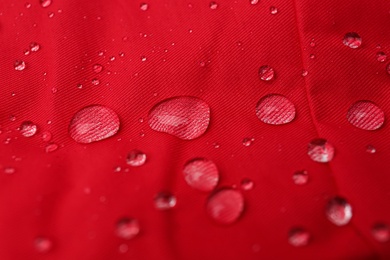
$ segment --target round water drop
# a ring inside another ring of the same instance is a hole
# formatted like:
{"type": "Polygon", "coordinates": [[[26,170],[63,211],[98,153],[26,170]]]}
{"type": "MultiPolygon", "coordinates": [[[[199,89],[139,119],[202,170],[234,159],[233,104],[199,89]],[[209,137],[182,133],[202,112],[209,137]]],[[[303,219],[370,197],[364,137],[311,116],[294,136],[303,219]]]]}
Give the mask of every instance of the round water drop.
{"type": "Polygon", "coordinates": [[[309,232],[301,228],[294,228],[290,230],[288,236],[288,242],[292,245],[296,247],[306,246],[309,242],[310,238],[310,236],[309,232]]]}
{"type": "Polygon", "coordinates": [[[210,2],[209,6],[210,8],[210,9],[214,10],[218,8],[218,3],[214,2],[210,2]]]}
{"type": "Polygon", "coordinates": [[[304,171],[298,171],[293,174],[293,180],[295,184],[299,185],[303,185],[307,183],[309,178],[307,171],[303,170],[304,171]]]}
{"type": "Polygon", "coordinates": [[[255,5],[259,3],[259,0],[250,0],[250,3],[253,5],[255,5]]]}
{"type": "Polygon", "coordinates": [[[35,135],[37,131],[37,125],[30,121],[25,121],[21,124],[20,128],[20,132],[23,136],[27,137],[31,137],[35,135]]]}
{"type": "Polygon", "coordinates": [[[52,1],[53,0],[40,0],[40,2],[41,6],[45,8],[51,5],[52,1]]]}
{"type": "Polygon", "coordinates": [[[343,198],[339,197],[335,197],[328,202],[326,209],[326,215],[329,220],[330,221],[334,224],[338,226],[343,226],[349,223],[352,217],[352,208],[350,204],[343,198]]]}
{"type": "Polygon", "coordinates": [[[137,236],[140,232],[140,226],[138,220],[137,220],[133,218],[127,218],[127,217],[119,220],[116,225],[116,235],[121,238],[129,240],[137,236]]]}
{"type": "Polygon", "coordinates": [[[208,200],[206,206],[206,210],[208,214],[212,219],[218,223],[223,224],[231,224],[238,220],[242,213],[244,208],[244,199],[242,195],[239,191],[232,189],[223,189],[211,195],[208,200]]]}
{"type": "Polygon", "coordinates": [[[140,5],[140,9],[143,11],[147,11],[149,7],[147,3],[141,3],[140,5]]]}
{"type": "Polygon", "coordinates": [[[177,200],[175,196],[169,192],[159,192],[155,197],[154,202],[156,209],[163,210],[167,210],[172,208],[176,206],[176,204],[177,200]]]}
{"type": "Polygon", "coordinates": [[[75,114],[70,123],[69,127],[69,131],[70,135],[76,142],[81,143],[89,143],[98,141],[106,139],[114,135],[118,132],[120,125],[120,121],[118,115],[112,110],[106,107],[98,105],[91,105],[93,106],[88,106],[80,110],[75,114]]]}
{"type": "Polygon", "coordinates": [[[95,78],[93,79],[92,80],[92,84],[96,86],[100,84],[100,80],[95,78]]]}
{"type": "Polygon", "coordinates": [[[203,100],[193,97],[176,97],[164,100],[153,107],[150,111],[148,117],[149,126],[154,130],[160,132],[164,132],[185,140],[191,140],[196,138],[205,133],[208,127],[210,119],[210,108],[203,100]]]}
{"type": "Polygon", "coordinates": [[[95,73],[99,73],[103,70],[103,66],[100,64],[97,64],[93,65],[93,70],[95,73]]]}
{"type": "Polygon", "coordinates": [[[308,71],[306,70],[302,70],[301,75],[303,76],[301,77],[306,77],[308,75],[308,71]]]}
{"type": "Polygon", "coordinates": [[[58,145],[54,143],[49,143],[51,144],[46,145],[45,150],[46,153],[50,153],[56,151],[58,149],[58,145]]]}
{"type": "Polygon", "coordinates": [[[37,237],[34,241],[34,246],[37,252],[41,253],[45,253],[49,252],[52,248],[53,244],[51,240],[45,237],[37,237]]]}
{"type": "Polygon", "coordinates": [[[247,147],[251,146],[255,139],[253,138],[244,138],[242,142],[243,145],[247,147]]]}
{"type": "Polygon", "coordinates": [[[18,71],[23,71],[26,67],[26,65],[24,61],[20,60],[16,60],[14,64],[14,69],[18,71]]]}
{"type": "Polygon", "coordinates": [[[325,139],[319,138],[317,139],[313,139],[308,145],[308,154],[310,158],[314,161],[322,163],[326,163],[331,161],[333,159],[335,151],[334,147],[325,139]]]}
{"type": "Polygon", "coordinates": [[[278,125],[290,123],[294,119],[296,114],[296,110],[294,104],[285,97],[281,95],[275,94],[269,94],[258,101],[256,108],[256,114],[259,119],[263,122],[267,124],[278,125]]]}
{"type": "Polygon", "coordinates": [[[374,224],[371,231],[373,238],[379,242],[384,243],[389,241],[390,239],[390,227],[383,223],[378,223],[374,224]]]}
{"type": "Polygon", "coordinates": [[[383,125],[385,120],[385,116],[383,110],[374,103],[370,101],[361,100],[363,101],[358,101],[353,104],[348,111],[347,116],[347,120],[353,125],[358,128],[365,130],[374,130],[378,129],[383,125]]]}
{"type": "Polygon", "coordinates": [[[138,150],[133,150],[129,152],[126,159],[126,163],[131,166],[133,166],[135,167],[144,165],[146,161],[146,154],[138,150]]]}
{"type": "Polygon", "coordinates": [[[366,152],[372,154],[376,153],[376,148],[375,147],[371,145],[367,145],[366,148],[366,152]]]}
{"type": "Polygon", "coordinates": [[[378,52],[376,55],[376,58],[378,62],[385,62],[387,60],[387,56],[384,52],[380,51],[382,52],[378,52]]]}
{"type": "Polygon", "coordinates": [[[210,191],[214,189],[217,185],[219,180],[219,173],[216,165],[210,160],[203,158],[195,158],[186,163],[183,171],[184,177],[188,185],[195,189],[203,191],[210,191]]]}
{"type": "Polygon", "coordinates": [[[276,15],[278,12],[278,8],[273,6],[270,7],[270,12],[272,15],[276,15]]]}
{"type": "Polygon", "coordinates": [[[258,74],[261,80],[266,81],[270,81],[274,79],[275,75],[274,69],[267,65],[264,65],[259,68],[258,74]]]}
{"type": "Polygon", "coordinates": [[[36,52],[40,50],[40,46],[39,44],[35,42],[31,42],[29,47],[30,47],[31,52],[36,52]]]}
{"type": "Polygon", "coordinates": [[[45,142],[49,142],[51,140],[52,136],[52,134],[48,131],[44,131],[41,136],[43,141],[45,142]]]}
{"type": "Polygon", "coordinates": [[[252,190],[254,186],[254,182],[250,179],[248,178],[244,178],[243,180],[242,178],[240,185],[242,190],[247,190],[245,191],[252,190]]]}
{"type": "Polygon", "coordinates": [[[345,35],[343,39],[343,43],[344,45],[349,47],[353,49],[355,49],[360,47],[362,43],[362,40],[360,36],[355,32],[350,32],[346,34],[345,35]]]}

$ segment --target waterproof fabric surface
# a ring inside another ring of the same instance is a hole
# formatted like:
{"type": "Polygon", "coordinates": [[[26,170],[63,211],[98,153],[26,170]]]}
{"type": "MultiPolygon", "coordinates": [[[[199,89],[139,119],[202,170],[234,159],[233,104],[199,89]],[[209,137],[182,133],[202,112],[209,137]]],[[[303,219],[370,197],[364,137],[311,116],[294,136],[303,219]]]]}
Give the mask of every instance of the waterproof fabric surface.
{"type": "Polygon", "coordinates": [[[298,0],[220,0],[213,3],[206,0],[149,0],[145,2],[129,0],[93,1],[60,0],[46,1],[19,1],[1,0],[0,5],[0,168],[0,260],[36,259],[84,260],[129,259],[166,260],[179,259],[390,259],[390,245],[386,238],[390,221],[390,132],[387,119],[390,114],[390,77],[386,69],[386,55],[390,50],[390,2],[386,0],[365,1],[333,0],[320,1],[298,0]],[[214,193],[224,186],[243,196],[243,212],[227,226],[211,218],[207,202],[214,193]],[[218,167],[219,182],[213,191],[200,191],[188,185],[183,173],[186,163],[196,157],[208,158],[218,167]],[[352,208],[352,219],[339,227],[328,219],[326,212],[329,202],[335,197],[344,199],[352,208]],[[175,111],[173,118],[197,115],[198,107],[205,113],[198,123],[184,127],[174,122],[161,132],[157,121],[166,107],[175,111]],[[308,143],[319,138],[326,139],[334,148],[334,157],[327,163],[315,162],[308,154],[308,143]],[[271,104],[277,107],[283,105],[274,118],[261,120],[261,113],[256,108],[262,98],[275,93],[284,97],[271,104]],[[118,221],[125,217],[137,219],[140,233],[130,240],[117,235],[118,221]],[[156,209],[154,196],[161,191],[173,193],[177,201],[176,206],[167,210],[156,209]],[[137,167],[128,164],[128,154],[134,148],[146,154],[146,163],[137,167]],[[92,105],[99,105],[80,129],[75,113],[92,105]],[[153,110],[163,100],[184,96],[184,105],[167,105],[159,110],[153,110]],[[270,66],[274,72],[273,79],[267,82],[258,76],[261,66],[270,66]],[[294,184],[293,174],[305,170],[310,179],[303,185],[294,184]],[[301,228],[303,242],[293,245],[289,236],[294,228],[301,228]],[[356,33],[362,39],[353,38],[349,47],[342,42],[347,33],[356,33]],[[253,189],[243,190],[240,184],[245,177],[253,181],[253,189]],[[97,133],[88,133],[88,123],[101,124],[102,118],[106,125],[99,125],[97,133]],[[348,117],[351,106],[361,100],[372,101],[354,109],[348,117]],[[374,103],[378,111],[365,113],[365,105],[374,103]],[[379,225],[382,236],[380,240],[372,230],[379,225]],[[149,124],[153,111],[157,113],[156,122],[149,124]]]}

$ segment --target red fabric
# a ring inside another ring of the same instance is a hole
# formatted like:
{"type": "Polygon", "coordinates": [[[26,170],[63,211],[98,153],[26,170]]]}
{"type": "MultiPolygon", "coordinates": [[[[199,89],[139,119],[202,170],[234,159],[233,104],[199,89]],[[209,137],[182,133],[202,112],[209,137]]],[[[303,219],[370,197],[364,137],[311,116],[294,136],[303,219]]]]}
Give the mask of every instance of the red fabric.
{"type": "Polygon", "coordinates": [[[386,71],[386,63],[377,62],[376,52],[390,52],[389,18],[390,2],[386,0],[366,1],[329,0],[325,1],[293,0],[261,0],[253,6],[249,1],[219,0],[216,10],[211,9],[209,0],[147,0],[147,11],[141,10],[139,1],[114,0],[106,1],[55,0],[45,9],[35,0],[28,9],[25,1],[0,1],[0,122],[1,126],[0,163],[3,170],[14,168],[14,174],[0,173],[0,259],[94,259],[314,259],[390,259],[390,244],[377,242],[371,234],[372,225],[379,222],[390,225],[390,148],[390,132],[387,122],[378,130],[368,131],[357,128],[347,121],[347,111],[358,100],[371,100],[388,116],[390,112],[389,76],[386,71]],[[230,225],[217,225],[207,214],[205,203],[211,192],[200,192],[187,185],[182,172],[186,162],[197,157],[207,158],[216,164],[220,173],[219,187],[238,185],[244,177],[255,181],[253,190],[242,191],[246,208],[238,221],[230,225]],[[151,129],[146,121],[150,109],[163,100],[179,96],[191,96],[199,98],[208,104],[211,112],[210,125],[203,135],[193,140],[185,140],[151,129]],[[119,133],[111,138],[88,144],[76,143],[69,134],[68,127],[75,113],[84,107],[96,104],[105,106],[116,112],[121,122],[119,133]],[[296,106],[296,118],[286,125],[268,125],[256,117],[256,105],[261,98],[272,93],[284,95],[296,106]],[[338,195],[348,200],[354,210],[350,224],[338,227],[326,219],[325,210],[328,200],[338,195]],[[327,139],[335,148],[334,160],[324,164],[312,161],[307,154],[308,142],[318,137],[327,139]],[[114,226],[124,216],[139,220],[141,234],[128,241],[117,237],[114,226]],[[159,191],[169,191],[176,195],[177,206],[167,211],[156,210],[152,201],[159,191]],[[295,247],[288,243],[288,232],[295,227],[302,227],[311,234],[308,246],[295,247]],[[133,149],[142,150],[147,156],[146,164],[137,168],[126,165],[126,154],[133,149]],[[16,130],[25,120],[34,122],[40,130],[36,135],[27,139],[16,130]],[[355,49],[345,46],[342,41],[347,32],[357,32],[362,38],[362,47],[355,49]],[[33,240],[40,236],[49,238],[54,246],[46,253],[38,253],[33,240]],[[275,79],[267,83],[259,79],[258,68],[267,64],[275,70],[275,79]],[[310,182],[300,187],[292,182],[292,174],[299,170],[307,170],[310,182]],[[47,154],[41,135],[46,130],[54,136],[50,142],[60,146],[47,154]],[[40,51],[24,55],[32,41],[41,45],[40,51]],[[15,60],[23,60],[27,67],[20,72],[14,69],[15,60]],[[373,145],[378,151],[374,154],[366,153],[366,145],[373,145]],[[249,147],[242,144],[243,138],[255,138],[249,147]],[[105,67],[100,74],[93,71],[95,63],[105,67]],[[122,243],[129,247],[124,254],[117,250],[122,243]],[[278,7],[278,14],[270,14],[270,6],[278,7]],[[308,75],[303,78],[301,70],[308,70],[308,75]],[[97,85],[92,84],[93,78],[101,82],[97,85]],[[114,171],[120,165],[121,172],[114,171]]]}

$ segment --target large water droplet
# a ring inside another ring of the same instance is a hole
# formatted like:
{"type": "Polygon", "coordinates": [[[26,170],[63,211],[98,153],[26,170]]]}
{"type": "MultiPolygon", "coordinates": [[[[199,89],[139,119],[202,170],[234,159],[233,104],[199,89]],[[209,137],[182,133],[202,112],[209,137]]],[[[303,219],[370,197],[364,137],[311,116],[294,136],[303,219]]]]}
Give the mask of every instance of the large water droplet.
{"type": "Polygon", "coordinates": [[[23,71],[26,67],[26,65],[24,61],[20,60],[16,60],[14,64],[14,69],[18,71],[23,71]]]}
{"type": "Polygon", "coordinates": [[[129,152],[126,159],[127,164],[135,167],[137,166],[141,166],[145,164],[147,158],[145,153],[142,152],[138,150],[133,150],[129,152]]]}
{"type": "Polygon", "coordinates": [[[374,238],[379,242],[384,243],[389,241],[390,239],[390,227],[383,223],[377,223],[375,224],[374,224],[371,231],[374,238]]]}
{"type": "Polygon", "coordinates": [[[351,48],[355,49],[361,46],[362,42],[362,40],[358,33],[352,32],[350,32],[346,34],[345,35],[343,39],[343,44],[351,48]]]}
{"type": "Polygon", "coordinates": [[[209,191],[213,190],[216,186],[219,180],[219,175],[217,167],[212,161],[204,158],[196,158],[186,163],[183,171],[185,180],[190,187],[203,191],[209,191]]]}
{"type": "Polygon", "coordinates": [[[347,114],[347,118],[350,123],[356,127],[365,130],[375,130],[381,127],[385,120],[385,116],[383,110],[376,105],[372,101],[367,101],[361,100],[363,101],[358,101],[353,104],[350,108],[347,114]]]}
{"type": "Polygon", "coordinates": [[[175,196],[169,192],[160,192],[155,196],[154,203],[155,203],[155,207],[160,210],[167,210],[172,208],[175,207],[177,201],[175,196]]]}
{"type": "Polygon", "coordinates": [[[274,69],[267,65],[264,65],[259,68],[258,74],[261,80],[266,81],[272,81],[270,80],[274,79],[275,74],[274,69]]]}
{"type": "Polygon", "coordinates": [[[77,112],[72,119],[69,126],[69,131],[70,135],[76,142],[81,143],[89,143],[99,141],[110,137],[116,134],[119,130],[120,122],[118,115],[112,110],[106,107],[98,105],[92,105],[94,106],[89,106],[82,109],[77,112]]]}
{"type": "Polygon", "coordinates": [[[204,134],[208,127],[210,119],[210,109],[208,105],[200,99],[193,97],[174,97],[163,101],[154,106],[149,113],[148,123],[153,130],[170,134],[185,140],[192,140],[204,134]]]}
{"type": "Polygon", "coordinates": [[[50,251],[53,245],[52,241],[49,239],[45,237],[37,237],[34,241],[34,246],[37,252],[38,251],[40,253],[46,253],[50,251]]]}
{"type": "Polygon", "coordinates": [[[40,2],[41,6],[45,8],[51,5],[52,1],[53,0],[40,0],[40,2]]]}
{"type": "Polygon", "coordinates": [[[293,174],[293,180],[295,184],[299,185],[303,185],[307,183],[309,178],[307,171],[303,170],[304,171],[298,171],[293,174]]]}
{"type": "Polygon", "coordinates": [[[314,161],[322,163],[326,163],[329,162],[333,159],[335,150],[333,146],[325,139],[319,138],[311,141],[308,145],[308,154],[310,158],[314,161]]]}
{"type": "Polygon", "coordinates": [[[119,220],[116,225],[116,235],[121,238],[129,240],[137,236],[140,232],[140,226],[138,220],[137,220],[133,218],[127,218],[127,217],[119,220]]]}
{"type": "Polygon", "coordinates": [[[343,198],[339,197],[335,197],[328,202],[326,209],[326,215],[329,220],[334,224],[338,226],[343,226],[349,223],[352,217],[352,208],[350,204],[343,198]]]}
{"type": "Polygon", "coordinates": [[[275,94],[270,94],[265,96],[258,101],[256,108],[256,114],[259,119],[263,122],[269,124],[278,125],[290,123],[294,119],[296,114],[296,110],[294,104],[285,97],[281,95],[275,94]]]}
{"type": "Polygon", "coordinates": [[[37,125],[30,121],[25,121],[21,124],[20,128],[20,132],[23,136],[27,137],[31,137],[35,135],[37,131],[37,125]]]}
{"type": "Polygon", "coordinates": [[[288,242],[292,245],[298,247],[305,246],[309,243],[310,237],[310,236],[309,232],[301,228],[294,228],[290,230],[288,236],[288,242]]]}
{"type": "Polygon", "coordinates": [[[238,220],[242,213],[244,208],[244,199],[241,193],[235,190],[231,189],[223,189],[215,193],[210,196],[207,202],[206,209],[208,214],[212,219],[221,224],[229,224],[233,223],[238,220]]]}

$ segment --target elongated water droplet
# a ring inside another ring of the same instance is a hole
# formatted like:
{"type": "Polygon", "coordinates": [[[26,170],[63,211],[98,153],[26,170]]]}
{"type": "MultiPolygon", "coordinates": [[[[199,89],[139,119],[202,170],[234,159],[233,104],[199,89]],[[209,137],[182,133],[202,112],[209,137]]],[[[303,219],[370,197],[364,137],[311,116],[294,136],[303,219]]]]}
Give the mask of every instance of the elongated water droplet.
{"type": "Polygon", "coordinates": [[[285,124],[289,123],[295,118],[296,112],[294,104],[285,97],[281,95],[275,94],[269,94],[258,101],[256,108],[256,114],[259,119],[263,122],[267,124],[278,125],[285,124]]]}
{"type": "Polygon", "coordinates": [[[76,142],[81,143],[89,143],[98,141],[106,139],[116,134],[119,130],[120,122],[118,115],[112,110],[106,107],[98,105],[92,105],[94,106],[89,106],[82,109],[77,112],[72,119],[69,126],[69,131],[70,135],[76,142]]]}
{"type": "Polygon", "coordinates": [[[238,220],[242,213],[244,208],[244,198],[240,192],[233,189],[222,189],[215,193],[210,196],[207,202],[206,209],[208,214],[212,219],[218,223],[223,224],[231,224],[238,220]]]}
{"type": "Polygon", "coordinates": [[[140,232],[140,226],[138,220],[137,220],[133,218],[127,218],[127,217],[119,220],[116,225],[116,235],[121,238],[129,240],[137,236],[140,232]]]}
{"type": "Polygon", "coordinates": [[[307,171],[303,171],[305,170],[301,171],[298,171],[293,174],[293,180],[295,184],[299,185],[303,185],[307,183],[309,178],[307,171]]]}
{"type": "Polygon", "coordinates": [[[259,68],[258,74],[261,80],[266,81],[270,81],[274,79],[275,75],[274,69],[267,65],[264,65],[259,68]]]}
{"type": "Polygon", "coordinates": [[[51,5],[52,1],[53,0],[40,0],[40,2],[41,6],[45,8],[51,5]]]}
{"type": "Polygon", "coordinates": [[[308,154],[310,158],[314,161],[322,163],[326,163],[329,162],[333,159],[335,150],[333,146],[325,139],[319,138],[311,141],[308,145],[308,154]]]}
{"type": "Polygon", "coordinates": [[[210,8],[210,9],[214,10],[218,8],[218,3],[214,2],[210,2],[209,6],[210,8]]]}
{"type": "Polygon", "coordinates": [[[362,40],[360,36],[355,32],[350,32],[344,35],[343,43],[344,45],[349,47],[353,49],[359,48],[361,46],[362,42],[362,40]]]}
{"type": "Polygon", "coordinates": [[[243,180],[242,178],[240,185],[241,185],[241,189],[244,190],[249,191],[247,190],[252,190],[254,186],[254,182],[250,179],[248,178],[244,178],[243,180]]]}
{"type": "Polygon", "coordinates": [[[329,220],[330,221],[334,224],[338,226],[343,226],[349,223],[352,217],[352,208],[350,204],[343,198],[339,197],[335,197],[328,202],[326,210],[326,215],[329,220]]]}
{"type": "Polygon", "coordinates": [[[219,173],[216,165],[210,160],[203,158],[198,158],[188,161],[184,168],[183,172],[185,180],[190,187],[203,191],[210,191],[214,189],[218,183],[219,179],[219,173]]]}
{"type": "Polygon", "coordinates": [[[210,119],[210,108],[205,102],[200,99],[193,97],[175,97],[163,101],[154,106],[149,113],[148,120],[149,125],[153,130],[170,134],[185,140],[192,140],[204,134],[208,127],[210,119]]]}
{"type": "Polygon", "coordinates": [[[292,245],[298,247],[305,246],[309,243],[310,237],[310,236],[309,232],[301,228],[295,228],[291,229],[288,235],[288,242],[292,245]]]}
{"type": "Polygon", "coordinates": [[[45,253],[49,252],[52,248],[53,244],[51,240],[45,237],[37,237],[34,241],[34,246],[37,252],[41,253],[45,253]]]}
{"type": "Polygon", "coordinates": [[[169,192],[160,192],[155,196],[155,200],[154,201],[156,209],[163,210],[167,210],[172,208],[176,206],[176,203],[177,201],[175,196],[169,192]]]}
{"type": "Polygon", "coordinates": [[[253,138],[244,138],[242,142],[243,145],[247,147],[251,146],[255,139],[253,138]]]}
{"type": "Polygon", "coordinates": [[[373,225],[371,232],[373,237],[379,242],[384,243],[390,241],[390,230],[389,226],[383,223],[377,223],[373,225]]]}
{"type": "Polygon", "coordinates": [[[23,71],[26,67],[26,65],[24,61],[20,60],[16,60],[14,64],[14,66],[15,70],[19,71],[23,71]]]}
{"type": "Polygon", "coordinates": [[[21,124],[20,128],[20,132],[23,136],[27,137],[31,137],[35,135],[37,131],[37,125],[30,121],[25,121],[21,124]]]}
{"type": "Polygon", "coordinates": [[[385,120],[385,116],[383,110],[377,106],[377,105],[370,101],[366,101],[362,100],[363,101],[358,101],[353,104],[350,108],[347,114],[347,118],[350,123],[356,127],[365,130],[374,130],[378,129],[383,125],[385,120]]]}
{"type": "Polygon", "coordinates": [[[58,145],[55,143],[49,143],[51,144],[47,144],[45,148],[45,152],[48,153],[50,153],[56,151],[58,149],[58,145]]]}
{"type": "Polygon", "coordinates": [[[128,165],[133,166],[135,167],[144,165],[147,159],[146,154],[138,150],[133,150],[128,153],[126,161],[128,165]]]}
{"type": "Polygon", "coordinates": [[[97,64],[93,65],[93,70],[95,73],[99,73],[103,70],[103,66],[100,64],[97,64]]]}
{"type": "Polygon", "coordinates": [[[140,9],[143,11],[147,11],[149,7],[147,3],[141,3],[140,5],[140,9]]]}
{"type": "Polygon", "coordinates": [[[5,167],[3,170],[4,173],[10,175],[15,173],[16,171],[16,169],[12,167],[5,167]]]}

